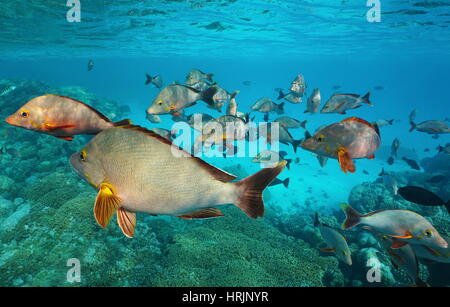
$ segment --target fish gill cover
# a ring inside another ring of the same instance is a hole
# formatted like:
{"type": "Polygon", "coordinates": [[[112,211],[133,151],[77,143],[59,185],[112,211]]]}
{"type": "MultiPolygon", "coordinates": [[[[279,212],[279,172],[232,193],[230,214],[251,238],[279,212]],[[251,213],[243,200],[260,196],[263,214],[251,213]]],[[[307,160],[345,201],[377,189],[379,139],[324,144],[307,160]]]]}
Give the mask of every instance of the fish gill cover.
{"type": "MultiPolygon", "coordinates": [[[[81,101],[111,120],[138,132],[153,129],[167,139],[155,138],[167,146],[180,135],[173,123],[191,123],[196,113],[208,114],[207,120],[220,126],[230,120],[241,125],[268,120],[271,125],[279,124],[280,143],[276,155],[287,165],[275,181],[257,180],[258,189],[243,194],[249,206],[260,205],[259,192],[263,189],[264,218],[252,219],[236,206],[219,206],[223,216],[209,219],[189,219],[219,213],[212,210],[187,212],[182,218],[138,211],[135,230],[133,239],[124,236],[124,225],[113,220],[102,230],[92,209],[98,197],[117,193],[118,187],[110,182],[93,183],[95,173],[71,167],[96,158],[89,150],[82,150],[97,139],[79,129],[68,142],[69,129],[83,120],[66,109],[45,118],[42,124],[20,128],[17,119],[0,124],[0,286],[294,286],[313,287],[405,286],[423,281],[432,286],[449,286],[449,249],[442,246],[414,244],[416,237],[428,237],[430,229],[403,228],[401,233],[392,233],[373,225],[343,231],[341,227],[346,218],[339,205],[348,213],[368,214],[380,210],[408,210],[420,214],[447,242],[450,235],[448,208],[450,186],[447,85],[450,4],[446,1],[382,1],[381,23],[368,23],[366,1],[280,1],[233,0],[139,1],[81,1],[81,22],[68,22],[66,1],[54,0],[2,1],[0,12],[0,79],[0,119],[14,116],[33,119],[33,112],[23,107],[28,101],[50,93],[81,101]],[[352,257],[352,266],[341,261],[332,240],[314,226],[314,215],[320,212],[320,222],[345,236],[352,257]],[[404,247],[418,247],[419,271],[394,268],[392,259],[404,247]],[[420,197],[411,196],[411,202],[402,198],[397,189],[408,186],[422,187],[444,201],[436,206],[420,205],[420,197]],[[159,114],[146,114],[148,107],[161,103],[158,94],[170,84],[183,96],[172,104],[173,94],[165,97],[159,114]],[[303,113],[314,88],[320,88],[321,107],[311,114],[303,113]],[[80,279],[70,280],[68,272],[76,261],[81,265],[80,279]],[[334,94],[347,94],[330,103],[333,115],[319,112],[334,94]],[[424,131],[408,129],[428,120],[439,120],[424,131]],[[379,233],[390,236],[394,247],[382,245],[379,233]],[[185,79],[189,71],[198,80],[187,88],[185,79]],[[77,122],[55,123],[62,114],[77,122]],[[394,139],[401,140],[394,158],[391,145],[394,139]],[[149,83],[146,75],[163,78],[149,83]],[[251,109],[263,97],[266,104],[251,109]],[[144,129],[127,125],[127,118],[144,129]],[[59,130],[65,132],[65,140],[57,138],[59,130]],[[81,163],[71,165],[68,158],[78,159],[81,163]],[[351,133],[339,133],[344,128],[357,130],[351,133]],[[367,142],[374,146],[350,147],[367,142]],[[373,266],[380,275],[370,275],[373,266]]],[[[201,158],[241,180],[272,164],[265,154],[256,164],[251,155],[233,157],[235,148],[225,148],[219,157],[201,158]]],[[[159,181],[176,190],[180,183],[168,181],[180,174],[169,169],[159,181]]],[[[221,179],[231,177],[201,164],[221,179]]],[[[195,136],[209,136],[210,131],[197,130],[195,136]]],[[[258,135],[271,144],[272,135],[258,135]]],[[[156,156],[144,157],[149,162],[163,158],[156,156]]]]}

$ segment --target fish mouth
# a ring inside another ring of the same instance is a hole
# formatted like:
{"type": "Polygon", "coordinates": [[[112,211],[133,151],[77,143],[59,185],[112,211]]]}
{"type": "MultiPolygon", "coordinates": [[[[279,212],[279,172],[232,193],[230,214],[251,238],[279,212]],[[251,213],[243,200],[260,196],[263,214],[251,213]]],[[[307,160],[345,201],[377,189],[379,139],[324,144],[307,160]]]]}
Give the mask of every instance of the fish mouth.
{"type": "Polygon", "coordinates": [[[13,126],[17,126],[13,121],[12,116],[10,116],[6,118],[5,121],[6,123],[13,126]]]}

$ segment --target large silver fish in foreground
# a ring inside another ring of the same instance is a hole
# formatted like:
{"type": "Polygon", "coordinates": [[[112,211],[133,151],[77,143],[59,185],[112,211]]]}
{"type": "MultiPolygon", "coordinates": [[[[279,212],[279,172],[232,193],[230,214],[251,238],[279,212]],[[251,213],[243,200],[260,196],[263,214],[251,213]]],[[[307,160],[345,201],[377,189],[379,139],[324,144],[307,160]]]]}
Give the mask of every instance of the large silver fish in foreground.
{"type": "Polygon", "coordinates": [[[263,190],[279,175],[286,165],[286,161],[282,161],[270,168],[266,168],[251,176],[240,181],[232,182],[236,177],[217,168],[175,146],[171,142],[155,133],[138,126],[124,126],[103,131],[90,141],[84,149],[72,155],[70,161],[72,168],[99,191],[94,206],[94,215],[99,225],[105,229],[115,212],[121,229],[126,236],[133,237],[135,232],[136,212],[143,212],[155,215],[171,215],[189,219],[217,217],[223,215],[219,210],[211,207],[227,204],[234,204],[252,218],[262,217],[264,213],[264,205],[262,195],[263,190]]]}

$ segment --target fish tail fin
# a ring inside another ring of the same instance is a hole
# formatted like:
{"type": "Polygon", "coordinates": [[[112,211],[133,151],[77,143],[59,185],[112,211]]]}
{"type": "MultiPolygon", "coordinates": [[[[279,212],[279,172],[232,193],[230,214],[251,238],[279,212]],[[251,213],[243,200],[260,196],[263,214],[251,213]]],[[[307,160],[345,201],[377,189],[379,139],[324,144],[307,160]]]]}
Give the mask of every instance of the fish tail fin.
{"type": "Polygon", "coordinates": [[[393,119],[386,121],[390,124],[388,125],[393,125],[395,119],[393,119]]]}
{"type": "Polygon", "coordinates": [[[283,93],[283,90],[279,90],[279,97],[278,95],[277,100],[281,100],[282,99],[287,95],[283,93]]]}
{"type": "Polygon", "coordinates": [[[290,178],[285,179],[283,182],[283,186],[284,184],[285,188],[288,188],[290,180],[290,178]]]}
{"type": "Polygon", "coordinates": [[[290,165],[292,161],[292,159],[286,159],[284,160],[288,163],[286,165],[287,169],[290,169],[290,165]]]}
{"type": "Polygon", "coordinates": [[[305,121],[301,122],[300,126],[305,129],[306,129],[306,126],[308,121],[307,120],[303,120],[305,121]]]}
{"type": "Polygon", "coordinates": [[[386,174],[384,168],[382,168],[382,170],[378,176],[382,176],[386,174]]]}
{"type": "Polygon", "coordinates": [[[237,90],[233,92],[230,96],[230,100],[235,98],[240,92],[241,91],[237,90]]]}
{"type": "Polygon", "coordinates": [[[367,94],[362,97],[362,102],[367,104],[371,106],[373,106],[372,102],[370,100],[370,96],[371,92],[369,91],[367,94]]]}
{"type": "Polygon", "coordinates": [[[145,85],[147,85],[151,83],[153,78],[154,77],[152,77],[148,74],[146,74],[146,80],[145,85]]]}
{"type": "Polygon", "coordinates": [[[298,148],[301,144],[303,140],[299,139],[301,140],[294,140],[292,143],[293,148],[294,152],[295,153],[296,153],[298,148]]]}
{"type": "Polygon", "coordinates": [[[353,227],[356,226],[361,223],[361,214],[354,209],[349,205],[343,202],[340,206],[341,208],[344,212],[346,216],[346,220],[344,222],[341,229],[345,230],[353,227]]]}
{"type": "Polygon", "coordinates": [[[216,86],[211,86],[201,93],[201,99],[210,105],[214,105],[214,103],[213,96],[217,93],[218,89],[216,86]]]}
{"type": "Polygon", "coordinates": [[[315,212],[314,219],[314,226],[317,227],[320,225],[319,214],[318,212],[315,212]]]}
{"type": "Polygon", "coordinates": [[[264,204],[262,194],[263,190],[282,172],[286,165],[286,161],[281,161],[274,166],[262,169],[262,170],[242,180],[235,183],[234,184],[240,192],[238,199],[235,204],[239,208],[251,218],[256,218],[264,216],[264,204]]]}
{"type": "Polygon", "coordinates": [[[132,125],[132,123],[130,119],[125,119],[123,120],[122,120],[118,122],[113,123],[113,126],[116,127],[124,126],[128,126],[132,125]]]}
{"type": "Polygon", "coordinates": [[[417,125],[411,120],[409,121],[411,122],[409,122],[411,126],[410,130],[408,131],[411,132],[415,130],[417,125]]]}
{"type": "Polygon", "coordinates": [[[443,150],[444,148],[444,147],[439,145],[436,149],[437,149],[440,154],[443,150]]]}
{"type": "Polygon", "coordinates": [[[269,121],[269,113],[265,113],[264,116],[264,121],[267,122],[269,121]]]}
{"type": "Polygon", "coordinates": [[[213,79],[214,75],[215,74],[206,74],[206,78],[204,78],[210,82],[214,83],[213,79]]]}

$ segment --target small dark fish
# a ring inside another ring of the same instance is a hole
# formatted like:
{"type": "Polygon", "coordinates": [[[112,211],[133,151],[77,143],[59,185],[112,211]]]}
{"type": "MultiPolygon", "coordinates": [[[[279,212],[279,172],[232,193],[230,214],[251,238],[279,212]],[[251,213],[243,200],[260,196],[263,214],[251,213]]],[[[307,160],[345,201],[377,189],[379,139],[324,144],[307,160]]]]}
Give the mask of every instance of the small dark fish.
{"type": "Polygon", "coordinates": [[[332,89],[337,90],[343,87],[339,85],[336,85],[332,87],[332,89]]]}
{"type": "Polygon", "coordinates": [[[413,169],[417,170],[421,170],[420,166],[418,164],[415,160],[409,159],[405,157],[403,157],[402,160],[403,160],[413,169]]]}
{"type": "Polygon", "coordinates": [[[281,180],[277,178],[276,178],[272,181],[273,182],[268,185],[270,186],[274,186],[278,185],[283,184],[285,188],[288,188],[290,179],[288,178],[284,179],[286,180],[281,180]]]}
{"type": "Polygon", "coordinates": [[[429,148],[425,148],[424,151],[425,152],[430,152],[430,149],[429,148]]]}
{"type": "Polygon", "coordinates": [[[253,84],[252,81],[243,81],[242,84],[246,86],[251,86],[253,84]]]}
{"type": "Polygon", "coordinates": [[[394,161],[394,159],[392,156],[388,158],[387,162],[389,165],[393,165],[394,161]]]}
{"type": "Polygon", "coordinates": [[[416,204],[427,206],[445,206],[450,213],[450,200],[445,202],[439,197],[435,194],[423,188],[415,186],[407,186],[399,189],[398,192],[405,200],[412,202],[416,204]]]}
{"type": "Polygon", "coordinates": [[[369,175],[369,172],[365,170],[363,170],[363,173],[367,175],[369,175]]]}
{"type": "Polygon", "coordinates": [[[383,90],[384,88],[384,86],[375,86],[374,89],[377,90],[383,90]]]}
{"type": "Polygon", "coordinates": [[[92,59],[88,61],[88,71],[92,71],[94,67],[94,63],[92,59]]]}
{"type": "Polygon", "coordinates": [[[450,144],[448,144],[444,146],[440,146],[440,145],[437,147],[438,153],[442,153],[445,154],[450,155],[450,144]]]}
{"type": "Polygon", "coordinates": [[[438,183],[445,179],[447,177],[444,175],[437,175],[435,176],[434,176],[428,179],[427,182],[434,183],[438,183]]]}
{"type": "Polygon", "coordinates": [[[161,88],[163,85],[162,77],[158,75],[157,75],[153,77],[148,74],[146,74],[146,80],[145,85],[153,84],[156,88],[161,88]]]}

